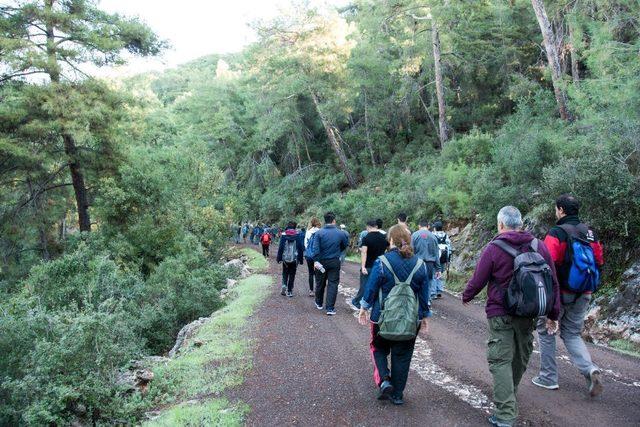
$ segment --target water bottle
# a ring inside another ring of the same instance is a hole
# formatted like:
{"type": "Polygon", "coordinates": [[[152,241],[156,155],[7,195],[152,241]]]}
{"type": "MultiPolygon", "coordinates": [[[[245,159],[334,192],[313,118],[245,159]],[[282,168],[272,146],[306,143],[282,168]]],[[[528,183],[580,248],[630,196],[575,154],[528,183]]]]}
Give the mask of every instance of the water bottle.
{"type": "Polygon", "coordinates": [[[322,273],[326,273],[324,272],[326,271],[322,264],[316,261],[314,264],[314,268],[318,270],[322,273]]]}

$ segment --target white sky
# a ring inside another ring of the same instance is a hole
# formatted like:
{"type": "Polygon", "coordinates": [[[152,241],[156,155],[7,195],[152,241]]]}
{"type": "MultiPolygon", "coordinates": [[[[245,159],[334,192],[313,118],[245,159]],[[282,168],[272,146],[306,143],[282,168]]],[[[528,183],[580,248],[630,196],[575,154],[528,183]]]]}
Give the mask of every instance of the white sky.
{"type": "MultiPolygon", "coordinates": [[[[256,38],[248,24],[257,19],[269,19],[277,16],[281,9],[291,4],[291,0],[134,0],[101,0],[99,4],[101,9],[110,12],[139,17],[146,23],[163,39],[167,40],[172,45],[160,59],[133,59],[128,66],[117,69],[102,69],[97,74],[113,75],[135,73],[172,67],[208,54],[237,52],[256,38]]],[[[349,0],[307,0],[314,5],[346,5],[349,0]]]]}

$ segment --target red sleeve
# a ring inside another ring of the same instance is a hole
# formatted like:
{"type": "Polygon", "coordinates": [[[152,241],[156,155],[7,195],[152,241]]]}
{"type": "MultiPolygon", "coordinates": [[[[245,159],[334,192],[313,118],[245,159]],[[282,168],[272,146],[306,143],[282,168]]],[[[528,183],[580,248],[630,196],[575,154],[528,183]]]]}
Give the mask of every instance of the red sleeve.
{"type": "Polygon", "coordinates": [[[562,242],[556,237],[549,234],[544,238],[544,244],[548,250],[554,263],[561,266],[565,258],[566,242],[562,242]]]}
{"type": "MultiPolygon", "coordinates": [[[[552,271],[552,275],[554,296],[554,303],[553,307],[548,316],[549,319],[554,320],[558,320],[560,312],[561,306],[560,288],[559,283],[557,278],[557,274],[555,266],[555,262],[552,262],[551,255],[548,248],[544,242],[539,247],[538,251],[545,259],[549,264],[552,271]]],[[[557,240],[557,238],[551,236],[551,239],[557,240]]]]}
{"type": "Polygon", "coordinates": [[[595,259],[598,266],[604,266],[603,248],[602,244],[598,241],[590,243],[593,250],[595,259]]]}

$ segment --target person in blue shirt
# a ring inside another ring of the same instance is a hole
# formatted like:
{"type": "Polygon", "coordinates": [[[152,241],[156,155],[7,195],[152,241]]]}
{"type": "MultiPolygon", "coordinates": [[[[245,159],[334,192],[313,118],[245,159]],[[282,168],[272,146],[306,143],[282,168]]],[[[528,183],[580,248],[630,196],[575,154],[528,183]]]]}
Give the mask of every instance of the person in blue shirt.
{"type": "MultiPolygon", "coordinates": [[[[360,302],[359,323],[367,325],[367,310],[372,309],[369,319],[371,327],[371,339],[370,348],[374,365],[374,382],[379,389],[378,400],[390,399],[395,406],[404,404],[403,394],[414,349],[416,338],[403,341],[393,341],[382,338],[378,334],[380,329],[378,324],[381,312],[381,304],[395,285],[394,274],[401,280],[407,280],[419,260],[413,253],[411,245],[411,236],[406,226],[398,224],[392,227],[388,233],[390,249],[385,256],[392,268],[393,272],[383,265],[379,257],[374,263],[369,279],[366,284],[364,295],[360,302]],[[392,362],[389,369],[389,356],[392,362]]],[[[410,284],[416,296],[419,306],[418,315],[419,329],[427,330],[427,318],[431,316],[429,297],[429,283],[431,279],[433,266],[422,264],[414,274],[410,284]]]]}
{"type": "Polygon", "coordinates": [[[316,232],[314,236],[310,253],[308,257],[312,259],[316,268],[315,272],[316,278],[315,301],[317,310],[322,310],[325,299],[325,288],[326,290],[326,315],[336,315],[335,306],[340,278],[340,254],[348,247],[348,240],[347,235],[336,226],[336,221],[335,214],[328,212],[324,216],[325,224],[323,228],[316,232]]]}

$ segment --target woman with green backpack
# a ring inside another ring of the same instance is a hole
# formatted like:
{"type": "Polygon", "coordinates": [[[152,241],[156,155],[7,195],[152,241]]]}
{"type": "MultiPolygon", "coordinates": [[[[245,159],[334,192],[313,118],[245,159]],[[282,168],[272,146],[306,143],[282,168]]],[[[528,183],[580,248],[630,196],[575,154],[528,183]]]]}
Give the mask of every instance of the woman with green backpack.
{"type": "Polygon", "coordinates": [[[414,255],[410,242],[411,236],[404,226],[396,225],[389,230],[388,236],[390,251],[375,261],[361,301],[359,320],[363,326],[370,322],[371,336],[370,348],[374,365],[374,380],[378,389],[378,400],[389,400],[396,405],[403,405],[403,393],[405,388],[418,330],[427,328],[427,319],[430,315],[429,290],[429,283],[433,274],[430,267],[414,255]],[[369,319],[367,312],[370,308],[371,312],[369,319]],[[389,357],[392,364],[389,368],[389,357]]]}

